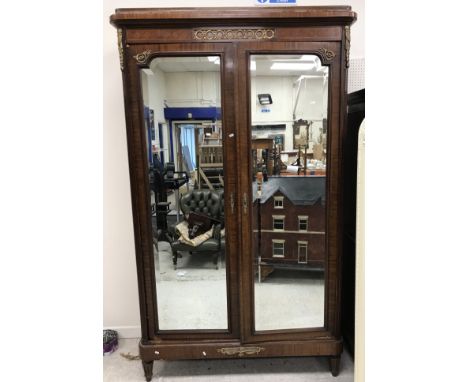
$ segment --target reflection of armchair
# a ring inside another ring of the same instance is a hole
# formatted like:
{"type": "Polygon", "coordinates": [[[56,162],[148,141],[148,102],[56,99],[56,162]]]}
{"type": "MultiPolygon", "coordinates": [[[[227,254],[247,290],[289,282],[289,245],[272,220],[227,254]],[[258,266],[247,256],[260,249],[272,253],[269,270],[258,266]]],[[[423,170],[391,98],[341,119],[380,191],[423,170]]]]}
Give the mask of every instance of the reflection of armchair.
{"type": "MultiPolygon", "coordinates": [[[[197,212],[205,214],[214,219],[220,220],[221,202],[221,197],[218,192],[209,190],[194,190],[181,197],[180,205],[184,215],[188,215],[191,212],[197,212]]],[[[213,237],[207,240],[195,247],[188,245],[177,240],[171,244],[173,256],[174,269],[176,269],[179,253],[184,251],[192,253],[205,253],[212,254],[212,260],[218,270],[218,260],[221,249],[220,240],[220,231],[221,227],[218,223],[214,228],[213,237]]]]}

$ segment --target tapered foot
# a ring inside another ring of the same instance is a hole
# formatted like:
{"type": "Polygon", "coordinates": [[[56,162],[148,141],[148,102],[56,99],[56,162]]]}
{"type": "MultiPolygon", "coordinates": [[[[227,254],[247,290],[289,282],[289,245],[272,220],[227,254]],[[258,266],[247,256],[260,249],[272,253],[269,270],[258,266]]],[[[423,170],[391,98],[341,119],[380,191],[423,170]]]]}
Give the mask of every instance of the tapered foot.
{"type": "Polygon", "coordinates": [[[338,376],[340,369],[340,356],[331,356],[330,358],[329,356],[330,369],[332,376],[336,377],[337,376],[338,376]]]}
{"type": "Polygon", "coordinates": [[[149,382],[152,380],[153,374],[153,365],[154,361],[150,361],[148,362],[142,361],[142,363],[145,375],[146,381],[149,382]]]}

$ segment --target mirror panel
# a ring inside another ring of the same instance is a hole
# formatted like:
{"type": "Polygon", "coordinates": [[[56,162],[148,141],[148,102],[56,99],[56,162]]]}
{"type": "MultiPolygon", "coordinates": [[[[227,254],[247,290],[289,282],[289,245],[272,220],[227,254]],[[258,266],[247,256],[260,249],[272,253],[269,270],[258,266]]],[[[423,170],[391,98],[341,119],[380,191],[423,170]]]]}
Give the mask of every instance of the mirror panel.
{"type": "Polygon", "coordinates": [[[223,141],[221,110],[220,56],[191,56],[187,57],[159,57],[152,60],[149,67],[141,70],[142,97],[144,104],[144,111],[149,170],[153,240],[158,320],[159,330],[175,330],[228,329],[226,266],[224,251],[225,243],[224,216],[224,186],[223,141]]]}
{"type": "Polygon", "coordinates": [[[252,198],[254,273],[255,331],[324,327],[324,291],[326,200],[326,154],[328,91],[328,67],[322,65],[318,55],[280,55],[250,55],[252,186],[252,198]]]}

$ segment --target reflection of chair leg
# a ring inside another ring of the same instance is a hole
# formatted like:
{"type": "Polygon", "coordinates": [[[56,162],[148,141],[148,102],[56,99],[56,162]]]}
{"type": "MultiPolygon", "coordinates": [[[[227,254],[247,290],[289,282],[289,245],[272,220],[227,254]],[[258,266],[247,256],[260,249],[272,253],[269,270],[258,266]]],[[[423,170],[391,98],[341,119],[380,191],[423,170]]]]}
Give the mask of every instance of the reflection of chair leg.
{"type": "Polygon", "coordinates": [[[177,265],[178,253],[176,250],[173,250],[172,257],[173,255],[173,262],[174,270],[177,269],[177,265]]]}
{"type": "Polygon", "coordinates": [[[173,190],[175,191],[176,207],[176,214],[177,212],[176,218],[176,222],[179,223],[179,219],[180,205],[179,194],[179,190],[177,189],[173,190]]]}
{"type": "Polygon", "coordinates": [[[212,259],[213,263],[216,267],[217,271],[219,268],[218,264],[219,256],[219,252],[215,252],[217,253],[214,253],[212,259]]]}

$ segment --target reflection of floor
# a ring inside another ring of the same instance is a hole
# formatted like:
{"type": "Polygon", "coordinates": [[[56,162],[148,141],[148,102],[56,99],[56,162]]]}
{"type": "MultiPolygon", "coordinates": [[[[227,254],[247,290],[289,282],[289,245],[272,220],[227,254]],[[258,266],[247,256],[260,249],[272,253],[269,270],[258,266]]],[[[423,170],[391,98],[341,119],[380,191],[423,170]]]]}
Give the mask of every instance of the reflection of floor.
{"type": "Polygon", "coordinates": [[[172,256],[170,245],[166,242],[158,242],[159,252],[155,254],[157,299],[160,329],[164,330],[175,329],[227,329],[227,305],[226,272],[224,258],[220,258],[218,271],[212,261],[211,255],[182,253],[182,258],[178,259],[177,269],[173,270],[172,256]]]}
{"type": "MultiPolygon", "coordinates": [[[[211,255],[199,254],[190,255],[184,252],[178,260],[177,270],[173,269],[172,256],[170,245],[166,242],[159,242],[159,252],[155,254],[157,295],[157,299],[160,329],[164,330],[175,329],[227,329],[227,299],[225,258],[221,257],[219,261],[219,267],[217,271],[211,260],[211,255]]],[[[324,318],[324,290],[322,273],[318,272],[286,270],[277,269],[262,283],[255,282],[255,304],[256,330],[319,327],[323,326],[324,318]]]]}
{"type": "Polygon", "coordinates": [[[261,283],[255,282],[255,320],[256,330],[273,330],[278,329],[301,328],[322,327],[324,323],[324,290],[323,273],[297,270],[287,270],[277,269],[261,283]]]}
{"type": "MultiPolygon", "coordinates": [[[[353,382],[354,363],[346,349],[341,358],[341,371],[337,377],[333,377],[329,371],[328,362],[325,357],[297,357],[246,359],[167,361],[162,360],[154,362],[153,373],[153,381],[180,382],[303,382],[353,382]]],[[[137,360],[129,360],[122,357],[120,353],[138,355],[138,339],[119,339],[119,349],[111,355],[103,357],[103,382],[144,382],[144,376],[141,361],[137,360]]]]}

